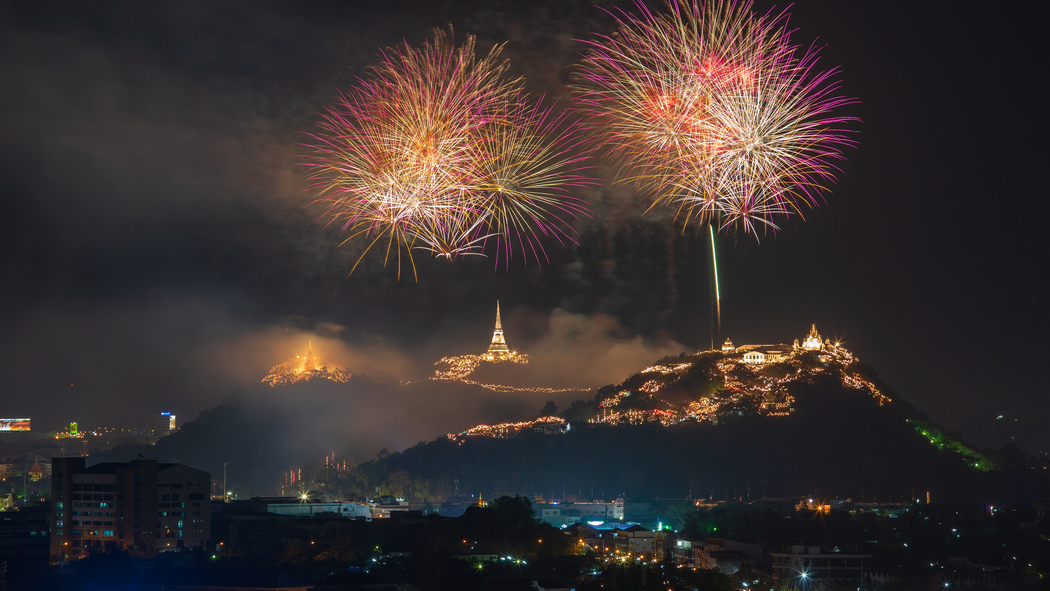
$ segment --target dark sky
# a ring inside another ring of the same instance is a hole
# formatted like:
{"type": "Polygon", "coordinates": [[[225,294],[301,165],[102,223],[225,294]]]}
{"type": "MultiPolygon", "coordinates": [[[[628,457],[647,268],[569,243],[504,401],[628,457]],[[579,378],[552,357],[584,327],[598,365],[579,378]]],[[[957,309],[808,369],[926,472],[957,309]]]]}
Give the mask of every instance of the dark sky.
{"type": "MultiPolygon", "coordinates": [[[[41,430],[69,422],[128,425],[137,411],[167,408],[188,419],[235,389],[257,383],[268,367],[299,351],[303,339],[316,335],[350,369],[419,376],[441,355],[471,352],[488,342],[494,299],[502,300],[509,338],[521,347],[561,347],[615,380],[677,346],[706,347],[711,339],[707,254],[704,241],[672,229],[660,215],[643,216],[630,189],[607,184],[577,193],[591,202],[595,217],[578,223],[579,247],[552,250],[551,265],[493,270],[491,259],[421,263],[418,284],[371,259],[349,277],[358,250],[320,228],[303,192],[301,132],[316,130],[317,112],[374,62],[379,46],[422,42],[431,27],[452,23],[458,33],[476,33],[483,48],[504,41],[513,74],[526,76],[529,90],[567,106],[570,67],[590,31],[607,31],[611,19],[590,2],[572,1],[409,2],[218,3],[64,2],[0,2],[0,410],[2,416],[30,416],[41,430]],[[566,317],[591,336],[577,347],[566,317]]],[[[1001,7],[985,4],[815,1],[798,1],[791,9],[796,42],[824,44],[822,64],[841,67],[844,93],[858,98],[857,142],[826,205],[763,240],[720,236],[723,334],[738,343],[789,342],[815,323],[824,334],[840,338],[904,396],[940,422],[985,445],[1000,445],[1015,434],[1028,442],[1050,422],[1050,393],[1045,380],[1047,328],[1045,222],[1047,218],[1045,53],[1037,3],[1001,7]]]]}

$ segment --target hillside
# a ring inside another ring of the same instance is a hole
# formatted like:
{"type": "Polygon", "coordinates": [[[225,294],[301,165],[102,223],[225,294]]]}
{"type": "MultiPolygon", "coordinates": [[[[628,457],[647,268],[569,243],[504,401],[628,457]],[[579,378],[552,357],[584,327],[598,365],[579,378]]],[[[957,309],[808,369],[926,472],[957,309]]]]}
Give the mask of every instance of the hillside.
{"type": "Polygon", "coordinates": [[[551,493],[616,494],[705,498],[804,494],[872,500],[901,499],[930,492],[932,499],[951,501],[1000,501],[1046,495],[1050,490],[1045,472],[1001,465],[994,453],[981,453],[937,425],[879,381],[873,369],[845,354],[812,353],[757,367],[741,363],[742,353],[707,353],[667,358],[618,384],[600,389],[592,400],[579,400],[559,416],[568,424],[552,433],[550,418],[539,421],[534,429],[506,429],[499,425],[449,436],[358,467],[358,480],[377,482],[395,471],[438,483],[457,478],[463,490],[551,493]]]}

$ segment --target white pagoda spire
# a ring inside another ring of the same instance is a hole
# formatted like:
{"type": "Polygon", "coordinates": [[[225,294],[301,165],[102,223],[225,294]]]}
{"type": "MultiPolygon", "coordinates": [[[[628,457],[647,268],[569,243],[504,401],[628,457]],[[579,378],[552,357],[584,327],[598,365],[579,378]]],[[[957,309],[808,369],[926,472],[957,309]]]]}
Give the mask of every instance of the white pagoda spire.
{"type": "Polygon", "coordinates": [[[490,359],[505,359],[513,355],[506,343],[502,327],[499,307],[499,303],[497,300],[497,310],[494,331],[491,343],[486,353],[486,357],[490,359]]]}

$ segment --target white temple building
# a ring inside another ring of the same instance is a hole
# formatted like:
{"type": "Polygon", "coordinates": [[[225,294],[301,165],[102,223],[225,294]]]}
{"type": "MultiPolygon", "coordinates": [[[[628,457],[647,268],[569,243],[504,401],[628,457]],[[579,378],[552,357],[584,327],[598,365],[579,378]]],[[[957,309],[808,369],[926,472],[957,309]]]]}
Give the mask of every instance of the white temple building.
{"type": "Polygon", "coordinates": [[[805,351],[818,351],[823,349],[823,345],[820,334],[817,331],[815,324],[811,324],[811,329],[809,333],[802,342],[801,349],[805,351]]]}
{"type": "Polygon", "coordinates": [[[811,324],[811,329],[800,344],[798,339],[794,340],[793,347],[785,344],[773,345],[742,345],[734,348],[732,341],[727,338],[721,349],[722,353],[736,353],[743,352],[742,361],[747,364],[760,365],[782,362],[801,354],[809,352],[820,352],[838,347],[827,340],[822,342],[821,336],[817,331],[815,324],[811,324]]]}

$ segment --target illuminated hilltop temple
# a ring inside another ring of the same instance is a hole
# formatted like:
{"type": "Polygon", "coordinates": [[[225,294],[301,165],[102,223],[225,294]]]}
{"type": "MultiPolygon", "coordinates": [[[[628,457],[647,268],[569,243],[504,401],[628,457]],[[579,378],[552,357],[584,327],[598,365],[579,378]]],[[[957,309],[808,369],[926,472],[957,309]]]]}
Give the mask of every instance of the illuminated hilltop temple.
{"type": "Polygon", "coordinates": [[[298,356],[272,368],[267,376],[260,380],[272,386],[308,381],[315,378],[324,378],[336,382],[347,382],[352,375],[345,367],[320,360],[313,355],[311,340],[308,350],[304,356],[298,356]]]}
{"type": "Polygon", "coordinates": [[[802,354],[809,353],[817,353],[822,355],[826,352],[838,351],[842,347],[837,343],[831,343],[829,339],[821,340],[821,336],[813,323],[809,332],[800,343],[797,337],[792,345],[783,344],[773,345],[742,345],[735,348],[730,339],[726,339],[721,348],[722,353],[730,354],[739,352],[743,352],[742,362],[758,365],[783,362],[802,354]]]}
{"type": "Polygon", "coordinates": [[[497,301],[496,319],[492,339],[488,348],[483,354],[477,355],[473,354],[445,357],[435,363],[436,369],[432,380],[452,380],[477,385],[499,392],[506,392],[527,391],[551,393],[574,390],[572,389],[532,388],[525,388],[496,384],[484,384],[468,378],[480,367],[483,362],[498,363],[510,362],[520,364],[528,364],[530,360],[529,355],[510,349],[506,342],[501,321],[499,302],[497,301]]]}

